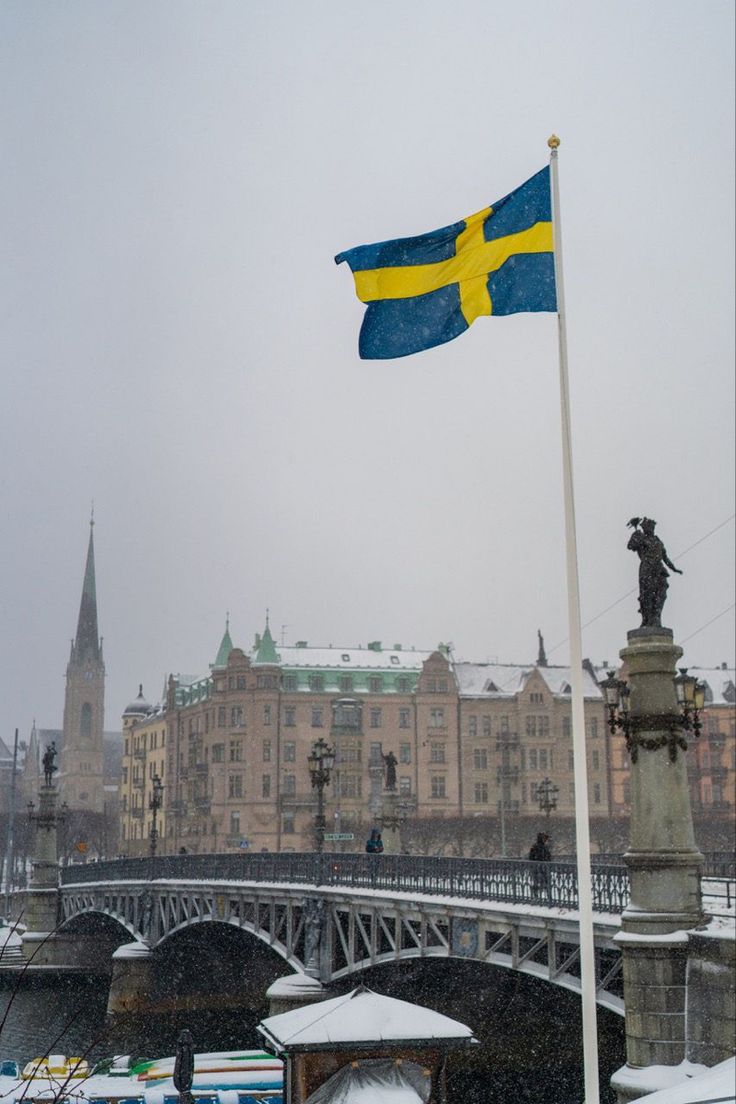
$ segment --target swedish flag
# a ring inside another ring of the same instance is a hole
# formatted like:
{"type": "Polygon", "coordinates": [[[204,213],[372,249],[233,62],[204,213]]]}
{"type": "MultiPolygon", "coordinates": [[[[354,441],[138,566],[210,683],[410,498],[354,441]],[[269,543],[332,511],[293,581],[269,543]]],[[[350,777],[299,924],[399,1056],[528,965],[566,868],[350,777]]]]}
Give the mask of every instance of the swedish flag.
{"type": "Polygon", "coordinates": [[[360,333],[359,354],[363,359],[383,359],[400,357],[439,345],[461,335],[479,315],[505,315],[520,312],[556,311],[549,167],[545,168],[495,204],[455,224],[424,235],[357,247],[336,255],[336,264],[346,260],[354,275],[357,296],[367,307],[360,333]]]}

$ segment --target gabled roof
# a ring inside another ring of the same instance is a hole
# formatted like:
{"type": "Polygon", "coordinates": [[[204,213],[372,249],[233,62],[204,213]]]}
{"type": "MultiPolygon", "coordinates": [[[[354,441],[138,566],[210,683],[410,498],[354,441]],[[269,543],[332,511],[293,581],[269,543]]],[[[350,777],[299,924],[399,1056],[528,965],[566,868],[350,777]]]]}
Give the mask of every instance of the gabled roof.
{"type": "Polygon", "coordinates": [[[315,1003],[267,1018],[258,1025],[258,1030],[277,1052],[325,1049],[344,1044],[374,1046],[378,1043],[450,1043],[456,1045],[473,1045],[476,1041],[469,1027],[446,1016],[421,1006],[375,993],[361,986],[348,994],[329,1000],[315,1003]]]}
{"type": "MultiPolygon", "coordinates": [[[[524,689],[530,677],[536,671],[542,679],[551,693],[556,696],[569,696],[572,676],[570,667],[502,664],[481,664],[458,662],[453,665],[461,697],[513,698],[524,689]]],[[[583,675],[584,698],[601,699],[601,690],[588,670],[584,668],[583,675]]]]}

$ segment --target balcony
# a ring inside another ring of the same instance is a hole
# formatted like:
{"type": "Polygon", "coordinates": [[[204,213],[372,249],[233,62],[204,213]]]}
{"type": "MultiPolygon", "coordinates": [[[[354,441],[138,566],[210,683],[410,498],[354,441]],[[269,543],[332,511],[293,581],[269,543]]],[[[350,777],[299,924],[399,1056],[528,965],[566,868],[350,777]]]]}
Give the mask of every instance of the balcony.
{"type": "Polygon", "coordinates": [[[497,783],[505,782],[517,785],[519,777],[519,767],[501,767],[497,769],[497,783]]]}
{"type": "Polygon", "coordinates": [[[197,814],[204,816],[210,816],[211,802],[209,797],[194,797],[194,806],[197,814]]]}
{"type": "Polygon", "coordinates": [[[138,747],[136,748],[134,747],[132,754],[133,759],[138,760],[145,760],[146,756],[146,752],[145,748],[138,747]]]}

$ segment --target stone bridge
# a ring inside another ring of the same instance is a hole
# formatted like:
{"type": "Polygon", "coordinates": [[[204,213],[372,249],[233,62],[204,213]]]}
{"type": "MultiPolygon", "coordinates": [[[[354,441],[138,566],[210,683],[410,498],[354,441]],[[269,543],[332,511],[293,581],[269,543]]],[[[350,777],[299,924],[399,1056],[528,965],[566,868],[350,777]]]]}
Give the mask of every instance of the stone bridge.
{"type": "MultiPolygon", "coordinates": [[[[81,939],[80,950],[95,918],[107,918],[126,931],[142,952],[159,948],[175,934],[198,924],[223,924],[240,928],[267,944],[295,970],[326,983],[379,964],[412,958],[459,957],[513,969],[576,991],[580,990],[576,871],[573,864],[394,856],[288,854],[230,855],[179,856],[113,861],[66,868],[61,872],[59,937],[68,946],[81,939]]],[[[628,899],[628,875],[624,868],[609,865],[593,869],[597,989],[598,1003],[622,1015],[621,954],[612,937],[618,932],[620,914],[628,899]]]]}

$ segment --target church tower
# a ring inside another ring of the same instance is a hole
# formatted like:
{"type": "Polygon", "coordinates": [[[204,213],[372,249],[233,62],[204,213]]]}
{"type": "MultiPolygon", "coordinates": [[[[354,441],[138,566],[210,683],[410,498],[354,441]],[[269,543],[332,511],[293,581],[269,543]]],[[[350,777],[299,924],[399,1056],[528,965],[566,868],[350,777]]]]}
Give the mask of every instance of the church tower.
{"type": "Polygon", "coordinates": [[[67,669],[59,782],[62,799],[71,809],[100,813],[104,810],[103,780],[104,679],[106,675],[98,629],[93,534],[94,522],[92,518],[76,636],[72,643],[67,669]]]}

